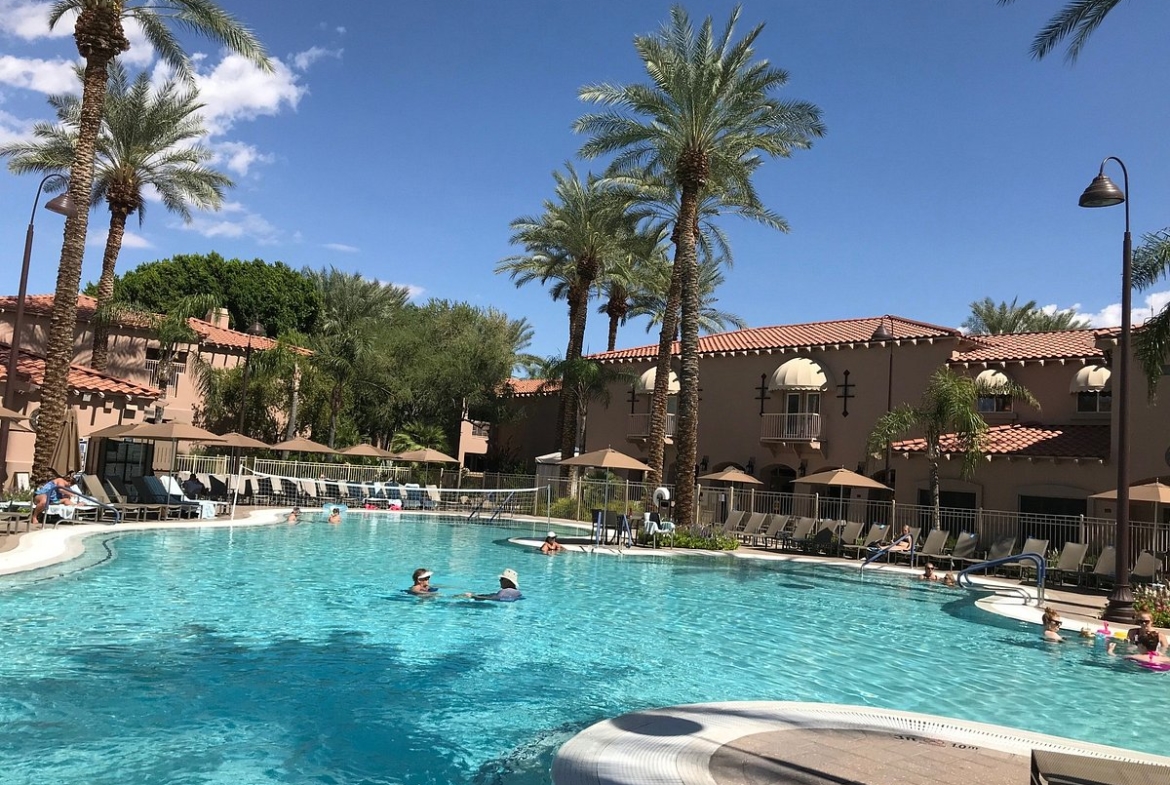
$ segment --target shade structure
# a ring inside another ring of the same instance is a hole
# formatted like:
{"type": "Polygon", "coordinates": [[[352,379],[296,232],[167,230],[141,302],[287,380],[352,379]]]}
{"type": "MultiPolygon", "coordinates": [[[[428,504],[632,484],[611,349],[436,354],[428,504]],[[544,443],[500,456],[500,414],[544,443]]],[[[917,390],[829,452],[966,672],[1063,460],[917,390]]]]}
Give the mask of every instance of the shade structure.
{"type": "Polygon", "coordinates": [[[76,411],[71,406],[66,412],[66,416],[55,447],[49,461],[49,466],[57,475],[64,476],[70,475],[81,470],[82,466],[79,443],[79,435],[76,411]]]}
{"type": "Polygon", "coordinates": [[[221,441],[215,446],[236,449],[271,449],[269,444],[236,432],[229,432],[221,435],[221,441]]]}
{"type": "Polygon", "coordinates": [[[272,445],[271,449],[278,451],[309,453],[335,454],[337,451],[327,446],[303,437],[297,437],[272,445]]]}
{"type": "Polygon", "coordinates": [[[638,459],[608,447],[603,449],[589,452],[560,461],[559,465],[614,469],[621,469],[643,471],[651,471],[651,467],[638,459]]]}
{"type": "Polygon", "coordinates": [[[843,468],[837,468],[794,479],[795,484],[821,485],[841,487],[848,487],[893,490],[888,486],[850,470],[843,468]]]}
{"type": "Polygon", "coordinates": [[[113,439],[121,438],[127,432],[139,426],[136,422],[123,424],[113,425],[88,434],[90,439],[106,438],[113,439]]]}
{"type": "Polygon", "coordinates": [[[715,482],[741,483],[745,484],[762,485],[762,481],[746,473],[732,467],[728,467],[720,471],[700,476],[699,480],[715,482]]]}
{"type": "Polygon", "coordinates": [[[397,454],[383,450],[373,445],[365,443],[361,443],[341,450],[340,454],[348,456],[359,457],[371,457],[385,459],[398,458],[397,454]]]}
{"type": "Polygon", "coordinates": [[[436,450],[428,448],[405,452],[396,455],[395,459],[402,461],[420,463],[459,463],[458,459],[436,450]]]}
{"type": "MultiPolygon", "coordinates": [[[[1156,480],[1151,482],[1130,486],[1129,493],[1130,502],[1139,502],[1161,504],[1170,504],[1170,486],[1156,480]]],[[[1090,499],[1117,499],[1117,489],[1091,495],[1090,499]]]]}
{"type": "Polygon", "coordinates": [[[120,438],[156,441],[201,441],[219,443],[223,441],[222,437],[212,432],[188,423],[176,422],[167,422],[163,423],[144,423],[123,432],[120,438]]]}
{"type": "Polygon", "coordinates": [[[0,420],[17,421],[24,421],[28,419],[28,417],[16,411],[0,406],[0,420]]]}

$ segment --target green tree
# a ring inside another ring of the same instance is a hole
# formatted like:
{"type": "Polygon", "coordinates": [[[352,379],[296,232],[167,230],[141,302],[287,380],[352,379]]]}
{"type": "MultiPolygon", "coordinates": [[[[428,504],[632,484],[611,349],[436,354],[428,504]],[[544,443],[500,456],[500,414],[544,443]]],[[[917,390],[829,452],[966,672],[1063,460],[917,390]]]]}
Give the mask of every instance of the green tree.
{"type": "MultiPolygon", "coordinates": [[[[1036,35],[1031,45],[1031,55],[1038,60],[1042,59],[1066,39],[1070,39],[1066,52],[1066,61],[1075,62],[1092,34],[1099,28],[1108,14],[1119,4],[1122,0],[1069,0],[1046,24],[1036,35]]],[[[999,5],[1008,5],[1016,0],[999,0],[999,5]]]]}
{"type": "MultiPolygon", "coordinates": [[[[1152,401],[1156,395],[1158,384],[1164,374],[1167,358],[1170,354],[1170,304],[1167,304],[1155,315],[1140,326],[1134,333],[1134,351],[1146,377],[1148,393],[1152,401]]],[[[1135,287],[1141,290],[1148,289],[1170,273],[1170,229],[1144,235],[1141,245],[1134,251],[1133,266],[1133,279],[1135,287]]]]}
{"type": "Polygon", "coordinates": [[[944,451],[962,454],[961,474],[965,479],[973,475],[983,454],[984,436],[988,426],[979,411],[979,398],[989,396],[1007,396],[1038,409],[1040,405],[1029,390],[1014,383],[988,385],[943,366],[929,378],[919,403],[901,405],[879,418],[867,440],[870,453],[884,452],[892,442],[910,433],[921,433],[926,443],[926,456],[929,466],[929,485],[933,527],[941,527],[939,496],[939,464],[944,451]]]}
{"type": "MultiPolygon", "coordinates": [[[[698,425],[698,365],[699,303],[697,238],[700,210],[705,194],[716,184],[754,194],[750,179],[762,155],[786,158],[824,133],[819,109],[810,103],[781,101],[771,95],[789,81],[787,73],[764,60],[754,61],[754,44],[763,28],[761,24],[736,43],[733,38],[740,11],[737,6],[722,34],[716,35],[709,17],[696,33],[685,10],[676,5],[671,12],[671,22],[656,36],[636,36],[635,43],[652,85],[593,85],[580,89],[581,99],[614,109],[585,115],[574,124],[577,131],[592,136],[580,150],[585,157],[615,154],[614,165],[618,170],[645,167],[677,185],[679,209],[672,238],[676,246],[675,264],[680,279],[681,315],[679,423],[676,440],[680,467],[696,466],[698,425]]],[[[678,519],[694,520],[694,484],[680,477],[676,492],[678,519]]],[[[660,370],[659,379],[669,378],[660,370]]]]}
{"type": "Polygon", "coordinates": [[[971,313],[962,325],[969,333],[983,335],[1034,332],[1047,332],[1087,328],[1090,323],[1071,310],[1062,310],[1049,313],[1039,308],[1033,299],[1020,306],[1016,297],[1011,303],[1001,302],[997,305],[990,297],[970,303],[971,313]]]}
{"type": "MultiPolygon", "coordinates": [[[[140,226],[145,216],[144,187],[154,187],[166,209],[191,221],[191,206],[206,210],[220,208],[225,188],[233,186],[229,177],[205,165],[212,155],[208,149],[193,142],[207,135],[197,111],[202,107],[193,89],[182,90],[176,81],[169,79],[153,89],[148,72],[140,72],[132,83],[123,67],[116,60],[109,66],[109,85],[97,146],[92,205],[105,201],[111,213],[100,278],[96,287],[97,309],[101,315],[113,297],[116,265],[128,218],[137,213],[140,226]]],[[[9,168],[16,173],[69,171],[75,156],[81,101],[77,95],[66,94],[49,97],[57,115],[57,124],[39,123],[33,127],[33,140],[16,142],[0,147],[0,157],[10,156],[9,168]]],[[[91,367],[102,372],[107,368],[109,328],[107,319],[96,318],[93,326],[91,367]]]]}
{"type": "MultiPolygon", "coordinates": [[[[173,32],[172,25],[207,37],[243,55],[265,70],[272,67],[261,45],[252,34],[210,0],[174,0],[162,6],[146,0],[55,0],[50,9],[49,26],[54,28],[64,17],[76,15],[74,38],[79,53],[85,62],[81,104],[77,126],[78,134],[70,176],[69,195],[75,204],[87,204],[92,193],[97,144],[104,106],[110,62],[131,47],[123,29],[123,19],[134,19],[159,57],[183,76],[190,77],[190,61],[173,32]]],[[[34,450],[34,473],[39,480],[49,475],[48,464],[63,423],[67,407],[69,367],[73,359],[77,301],[88,222],[88,211],[79,210],[75,216],[66,219],[46,351],[45,375],[41,388],[41,419],[34,450]]]]}
{"type": "Polygon", "coordinates": [[[579,441],[574,445],[574,451],[584,451],[586,446],[589,405],[593,400],[609,406],[611,385],[619,383],[631,383],[634,375],[616,368],[585,358],[569,358],[549,357],[540,365],[538,378],[545,379],[541,386],[541,390],[550,391],[571,388],[574,398],[579,403],[576,414],[578,419],[574,429],[579,441]]]}
{"type": "MultiPolygon", "coordinates": [[[[662,325],[667,314],[672,269],[670,263],[663,257],[653,261],[643,280],[643,287],[635,293],[628,314],[631,318],[642,316],[647,317],[647,332],[662,325]]],[[[699,267],[699,290],[700,302],[699,325],[700,332],[710,334],[733,329],[744,329],[747,325],[743,319],[735,314],[717,308],[718,299],[715,295],[718,287],[724,283],[723,266],[719,260],[704,260],[699,267]]],[[[677,324],[678,318],[676,314],[673,321],[677,324]]],[[[678,338],[676,330],[674,341],[678,338]]]]}

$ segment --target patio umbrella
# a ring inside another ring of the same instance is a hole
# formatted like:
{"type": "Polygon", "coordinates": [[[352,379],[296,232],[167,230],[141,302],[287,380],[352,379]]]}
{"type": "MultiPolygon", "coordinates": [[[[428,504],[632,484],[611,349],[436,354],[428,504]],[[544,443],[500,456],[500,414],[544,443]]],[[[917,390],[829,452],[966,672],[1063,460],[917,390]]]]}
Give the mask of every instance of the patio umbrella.
{"type": "Polygon", "coordinates": [[[396,453],[389,452],[367,443],[360,443],[344,449],[339,452],[343,455],[357,457],[371,457],[383,459],[395,459],[399,457],[396,453]]]}
{"type": "Polygon", "coordinates": [[[335,454],[337,451],[327,446],[303,437],[295,437],[295,438],[272,445],[271,449],[279,451],[309,453],[330,454],[335,454]]]}
{"type": "Polygon", "coordinates": [[[17,421],[24,421],[28,419],[28,417],[16,411],[0,406],[0,420],[17,421]]]}
{"type": "Polygon", "coordinates": [[[458,459],[447,455],[437,450],[429,448],[417,450],[397,454],[396,459],[401,461],[421,463],[458,463],[458,459]]]}
{"type": "Polygon", "coordinates": [[[220,440],[216,446],[234,449],[269,449],[271,446],[266,443],[236,432],[228,432],[220,436],[220,440]]]}
{"type": "Polygon", "coordinates": [[[82,464],[79,443],[79,433],[76,412],[71,406],[66,412],[66,416],[48,465],[57,474],[61,476],[67,476],[82,470],[82,464]]]}
{"type": "Polygon", "coordinates": [[[161,423],[144,423],[123,432],[120,438],[160,442],[170,441],[172,446],[172,455],[169,476],[174,478],[175,468],[177,457],[177,445],[179,441],[196,441],[218,443],[223,441],[222,437],[209,431],[187,423],[173,421],[161,423]]]}
{"type": "Polygon", "coordinates": [[[638,459],[608,447],[603,449],[593,451],[560,461],[559,465],[614,469],[621,469],[643,471],[650,471],[652,468],[638,459]]]}
{"type": "MultiPolygon", "coordinates": [[[[1159,550],[1164,549],[1165,543],[1161,541],[1162,527],[1160,508],[1164,505],[1170,504],[1170,485],[1166,485],[1155,479],[1154,481],[1130,486],[1130,502],[1152,503],[1154,507],[1155,545],[1159,550]]],[[[1088,496],[1089,499],[1117,500],[1117,489],[1088,496]]]]}
{"type": "Polygon", "coordinates": [[[823,485],[833,487],[848,487],[874,489],[893,490],[888,486],[880,483],[856,472],[843,468],[839,468],[816,473],[803,477],[795,478],[794,484],[823,485]]]}
{"type": "Polygon", "coordinates": [[[139,426],[135,423],[126,423],[109,426],[89,434],[90,439],[106,438],[113,439],[120,438],[128,431],[139,426]]]}
{"type": "MultiPolygon", "coordinates": [[[[720,482],[725,482],[733,485],[729,492],[728,504],[727,509],[732,510],[736,509],[735,504],[735,493],[734,484],[739,483],[753,485],[763,485],[761,481],[751,475],[729,466],[721,471],[700,476],[696,479],[701,481],[720,482]]],[[[754,488],[753,490],[749,508],[754,508],[754,488]]]]}

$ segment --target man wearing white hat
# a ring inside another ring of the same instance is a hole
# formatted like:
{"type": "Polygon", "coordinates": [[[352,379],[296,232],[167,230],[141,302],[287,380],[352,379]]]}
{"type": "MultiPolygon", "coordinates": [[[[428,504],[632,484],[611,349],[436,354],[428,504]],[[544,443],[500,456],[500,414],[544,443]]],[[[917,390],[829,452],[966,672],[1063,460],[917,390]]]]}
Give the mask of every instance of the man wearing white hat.
{"type": "Polygon", "coordinates": [[[510,602],[521,599],[522,595],[518,588],[518,573],[509,567],[503,571],[499,577],[500,588],[498,592],[490,594],[474,594],[468,593],[462,596],[477,600],[482,600],[506,602],[510,602]]]}
{"type": "Polygon", "coordinates": [[[553,531],[549,531],[540,549],[543,554],[548,555],[552,555],[565,549],[557,540],[557,534],[553,531]]]}

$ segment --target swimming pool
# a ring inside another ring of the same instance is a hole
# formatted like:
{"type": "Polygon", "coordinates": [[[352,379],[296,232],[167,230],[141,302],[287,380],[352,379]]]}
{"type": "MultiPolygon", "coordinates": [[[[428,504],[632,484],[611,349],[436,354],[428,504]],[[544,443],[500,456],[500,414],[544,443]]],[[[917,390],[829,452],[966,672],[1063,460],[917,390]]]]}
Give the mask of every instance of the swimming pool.
{"type": "Polygon", "coordinates": [[[85,558],[70,564],[0,581],[0,783],[338,783],[545,783],[555,749],[580,729],[600,719],[643,708],[715,700],[811,700],[898,708],[988,722],[1153,752],[1170,749],[1170,727],[1142,719],[1152,689],[1170,685],[1165,675],[1131,669],[1080,643],[1044,646],[1035,628],[974,610],[966,594],[901,578],[843,569],[735,559],[610,557],[570,554],[549,558],[502,543],[512,531],[401,516],[350,514],[346,523],[147,532],[91,539],[85,558]],[[418,566],[430,567],[444,593],[494,590],[502,568],[516,568],[526,600],[510,604],[414,599],[401,592],[418,566]]]}

